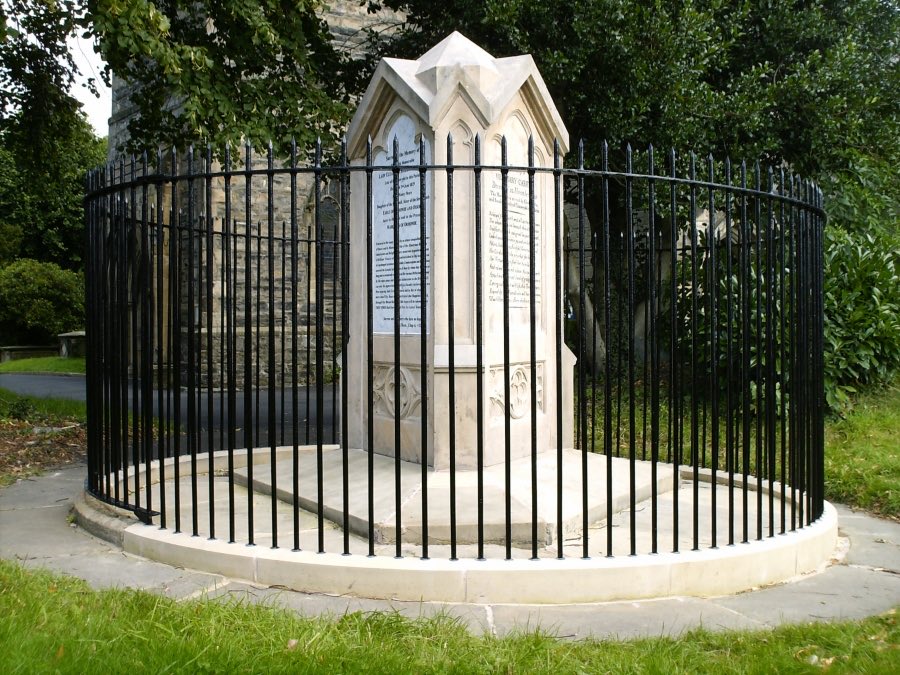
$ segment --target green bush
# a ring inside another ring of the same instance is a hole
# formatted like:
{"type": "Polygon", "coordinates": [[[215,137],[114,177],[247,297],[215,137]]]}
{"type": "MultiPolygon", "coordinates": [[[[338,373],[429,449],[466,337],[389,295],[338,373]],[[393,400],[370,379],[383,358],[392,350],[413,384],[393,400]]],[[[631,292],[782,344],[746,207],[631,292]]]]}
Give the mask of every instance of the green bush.
{"type": "Polygon", "coordinates": [[[84,328],[84,290],[82,278],[79,274],[62,269],[54,263],[45,263],[27,259],[20,259],[0,270],[0,344],[48,344],[54,342],[58,333],[84,328]]]}
{"type": "Polygon", "coordinates": [[[887,381],[900,370],[900,182],[893,160],[856,153],[850,153],[846,171],[823,180],[828,218],[825,234],[825,386],[828,405],[833,412],[840,412],[849,405],[850,395],[863,387],[887,381]]]}
{"type": "Polygon", "coordinates": [[[870,233],[852,233],[833,226],[826,230],[825,313],[825,386],[828,405],[834,411],[841,411],[849,402],[849,394],[857,391],[859,387],[886,381],[900,368],[900,244],[897,237],[880,236],[870,233]]]}

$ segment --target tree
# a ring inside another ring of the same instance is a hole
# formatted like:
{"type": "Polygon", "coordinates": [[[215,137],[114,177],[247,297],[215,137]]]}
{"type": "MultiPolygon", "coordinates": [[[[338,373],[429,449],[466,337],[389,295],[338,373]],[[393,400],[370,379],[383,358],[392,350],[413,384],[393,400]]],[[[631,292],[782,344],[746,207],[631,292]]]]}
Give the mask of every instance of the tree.
{"type": "Polygon", "coordinates": [[[88,170],[102,163],[106,156],[106,141],[95,136],[90,126],[81,113],[68,119],[67,125],[51,116],[53,131],[36,141],[32,140],[30,117],[24,111],[7,122],[0,133],[4,149],[0,155],[0,170],[4,174],[0,181],[0,230],[11,237],[0,247],[0,264],[21,256],[55,264],[76,271],[83,268],[84,230],[84,213],[83,208],[84,178],[88,170]]]}
{"type": "Polygon", "coordinates": [[[0,270],[0,344],[52,344],[59,333],[84,327],[84,308],[85,290],[81,275],[71,271],[62,269],[53,263],[40,262],[22,258],[0,270]]]}
{"type": "Polygon", "coordinates": [[[529,0],[383,0],[382,5],[407,12],[406,28],[393,35],[373,35],[374,54],[416,56],[455,29],[499,56],[532,53],[572,135],[587,139],[589,159],[598,159],[600,139],[607,138],[614,148],[629,142],[741,158],[760,157],[774,163],[784,160],[801,172],[815,175],[841,165],[843,148],[849,142],[854,145],[898,142],[900,8],[893,1],[751,0],[735,3],[718,0],[572,0],[536,3],[529,0]]]}
{"type": "Polygon", "coordinates": [[[4,27],[0,47],[0,135],[3,149],[0,153],[0,229],[0,265],[23,255],[78,270],[82,265],[83,233],[83,177],[87,170],[103,161],[106,143],[95,137],[80,108],[80,103],[67,93],[76,71],[65,41],[84,17],[79,3],[9,0],[0,4],[4,27]]]}
{"type": "Polygon", "coordinates": [[[160,143],[179,144],[195,141],[219,143],[248,141],[260,145],[270,140],[285,149],[293,136],[302,147],[319,137],[334,138],[348,117],[348,80],[354,72],[351,62],[333,48],[327,26],[316,12],[321,4],[314,0],[245,2],[241,0],[165,0],[153,3],[142,0],[90,0],[85,25],[93,35],[111,70],[134,87],[130,97],[139,114],[129,123],[129,150],[156,148],[160,143]]]}
{"type": "MultiPolygon", "coordinates": [[[[67,39],[78,27],[83,18],[81,3],[71,0],[44,2],[32,0],[1,0],[0,5],[0,18],[5,28],[0,36],[0,120],[6,121],[24,111],[31,116],[32,127],[31,140],[38,139],[44,133],[44,123],[61,118],[59,114],[76,115],[79,103],[67,95],[77,70],[67,45],[67,39]]],[[[93,82],[89,79],[88,86],[93,88],[93,82]]]]}

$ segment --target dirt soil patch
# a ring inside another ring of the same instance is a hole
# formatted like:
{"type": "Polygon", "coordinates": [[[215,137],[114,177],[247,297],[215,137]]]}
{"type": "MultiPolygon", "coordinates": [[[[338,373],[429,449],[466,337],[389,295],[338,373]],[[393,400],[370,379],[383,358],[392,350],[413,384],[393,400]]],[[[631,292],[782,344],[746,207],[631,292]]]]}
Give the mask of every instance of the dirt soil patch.
{"type": "Polygon", "coordinates": [[[61,465],[84,459],[86,450],[86,430],[83,424],[73,421],[54,421],[52,424],[11,419],[0,419],[0,486],[12,483],[19,479],[34,475],[61,465]]]}

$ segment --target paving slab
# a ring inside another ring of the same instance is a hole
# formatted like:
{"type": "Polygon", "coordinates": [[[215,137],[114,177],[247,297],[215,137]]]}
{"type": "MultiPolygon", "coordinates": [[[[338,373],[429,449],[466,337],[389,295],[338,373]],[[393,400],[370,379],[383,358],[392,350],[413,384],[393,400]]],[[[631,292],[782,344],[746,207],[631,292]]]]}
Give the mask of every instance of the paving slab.
{"type": "Polygon", "coordinates": [[[195,597],[226,582],[221,576],[181,569],[135,557],[116,550],[111,551],[44,558],[30,558],[22,562],[27,566],[43,568],[81,578],[94,589],[130,588],[151,591],[177,599],[195,597]]]}
{"type": "Polygon", "coordinates": [[[579,639],[590,637],[623,640],[643,637],[666,636],[675,637],[687,631],[701,627],[711,630],[766,628],[761,622],[705,600],[694,598],[666,598],[657,600],[609,603],[575,606],[533,606],[495,605],[492,609],[495,630],[498,635],[537,630],[562,638],[579,639]]]}
{"type": "Polygon", "coordinates": [[[884,569],[900,574],[900,522],[874,518],[862,511],[855,511],[845,506],[838,506],[839,531],[852,539],[853,545],[846,555],[846,563],[884,569]]]}
{"type": "Polygon", "coordinates": [[[827,568],[824,572],[807,576],[797,581],[724,598],[711,599],[712,604],[724,607],[771,626],[787,623],[799,623],[822,620],[860,619],[887,611],[900,604],[900,575],[844,564],[837,564],[827,568]]]}
{"type": "Polygon", "coordinates": [[[232,581],[205,594],[208,599],[237,601],[278,607],[294,611],[303,616],[310,617],[324,616],[337,618],[351,613],[394,612],[411,619],[429,618],[439,615],[446,615],[460,621],[475,633],[490,632],[489,610],[487,605],[415,602],[387,601],[336,595],[303,593],[275,587],[263,587],[238,581],[232,581]]]}

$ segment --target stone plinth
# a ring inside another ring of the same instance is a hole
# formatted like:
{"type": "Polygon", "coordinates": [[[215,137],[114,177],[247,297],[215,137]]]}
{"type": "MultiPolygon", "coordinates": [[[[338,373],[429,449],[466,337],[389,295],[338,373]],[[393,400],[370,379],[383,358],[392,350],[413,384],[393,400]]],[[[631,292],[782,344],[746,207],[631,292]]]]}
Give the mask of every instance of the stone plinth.
{"type": "Polygon", "coordinates": [[[572,355],[564,346],[563,373],[557,373],[555,348],[559,299],[555,287],[555,195],[552,175],[538,172],[534,176],[536,360],[532,369],[530,353],[530,196],[528,171],[511,169],[506,177],[508,290],[503,291],[503,179],[498,169],[481,172],[482,284],[483,330],[479,338],[476,328],[476,258],[475,139],[480,136],[482,165],[497,166],[501,161],[501,139],[506,138],[509,166],[527,166],[529,139],[534,139],[534,167],[553,167],[554,141],[564,154],[569,138],[531,56],[495,58],[456,32],[417,60],[384,59],[377,69],[348,131],[348,150],[352,164],[365,165],[368,137],[372,140],[371,202],[367,204],[367,173],[359,171],[352,176],[350,309],[348,354],[350,447],[367,448],[368,373],[367,366],[367,269],[373,269],[373,402],[374,450],[380,454],[395,455],[395,413],[401,417],[400,457],[444,469],[450,465],[450,416],[456,423],[455,457],[458,469],[476,467],[477,409],[477,347],[482,346],[484,466],[505,461],[505,423],[509,414],[511,459],[531,454],[532,415],[537,415],[537,452],[572,446],[572,355]],[[400,268],[400,360],[395,360],[394,278],[395,258],[400,268]],[[448,136],[452,137],[452,162],[455,168],[451,195],[446,170],[418,171],[423,147],[425,164],[448,164],[448,136]],[[455,400],[450,400],[450,295],[455,303],[453,320],[455,400]],[[509,403],[505,402],[503,325],[509,324],[509,403]],[[557,439],[557,377],[563,377],[563,439],[557,439]],[[396,184],[400,238],[398,251],[394,251],[394,189],[396,184]],[[367,214],[372,213],[372,259],[367,256],[367,214]],[[422,378],[421,333],[426,335],[426,373],[422,378]],[[423,282],[427,292],[424,327],[419,288],[423,282]],[[410,168],[392,171],[395,138],[399,165],[410,168]],[[531,407],[532,380],[537,382],[537,409],[531,407]],[[426,233],[424,247],[419,233],[423,208],[426,233]],[[452,251],[447,236],[452,217],[452,251]],[[451,289],[449,261],[454,261],[451,289]],[[423,406],[427,431],[423,438],[423,406]],[[424,282],[420,262],[425,261],[424,282]]]}

